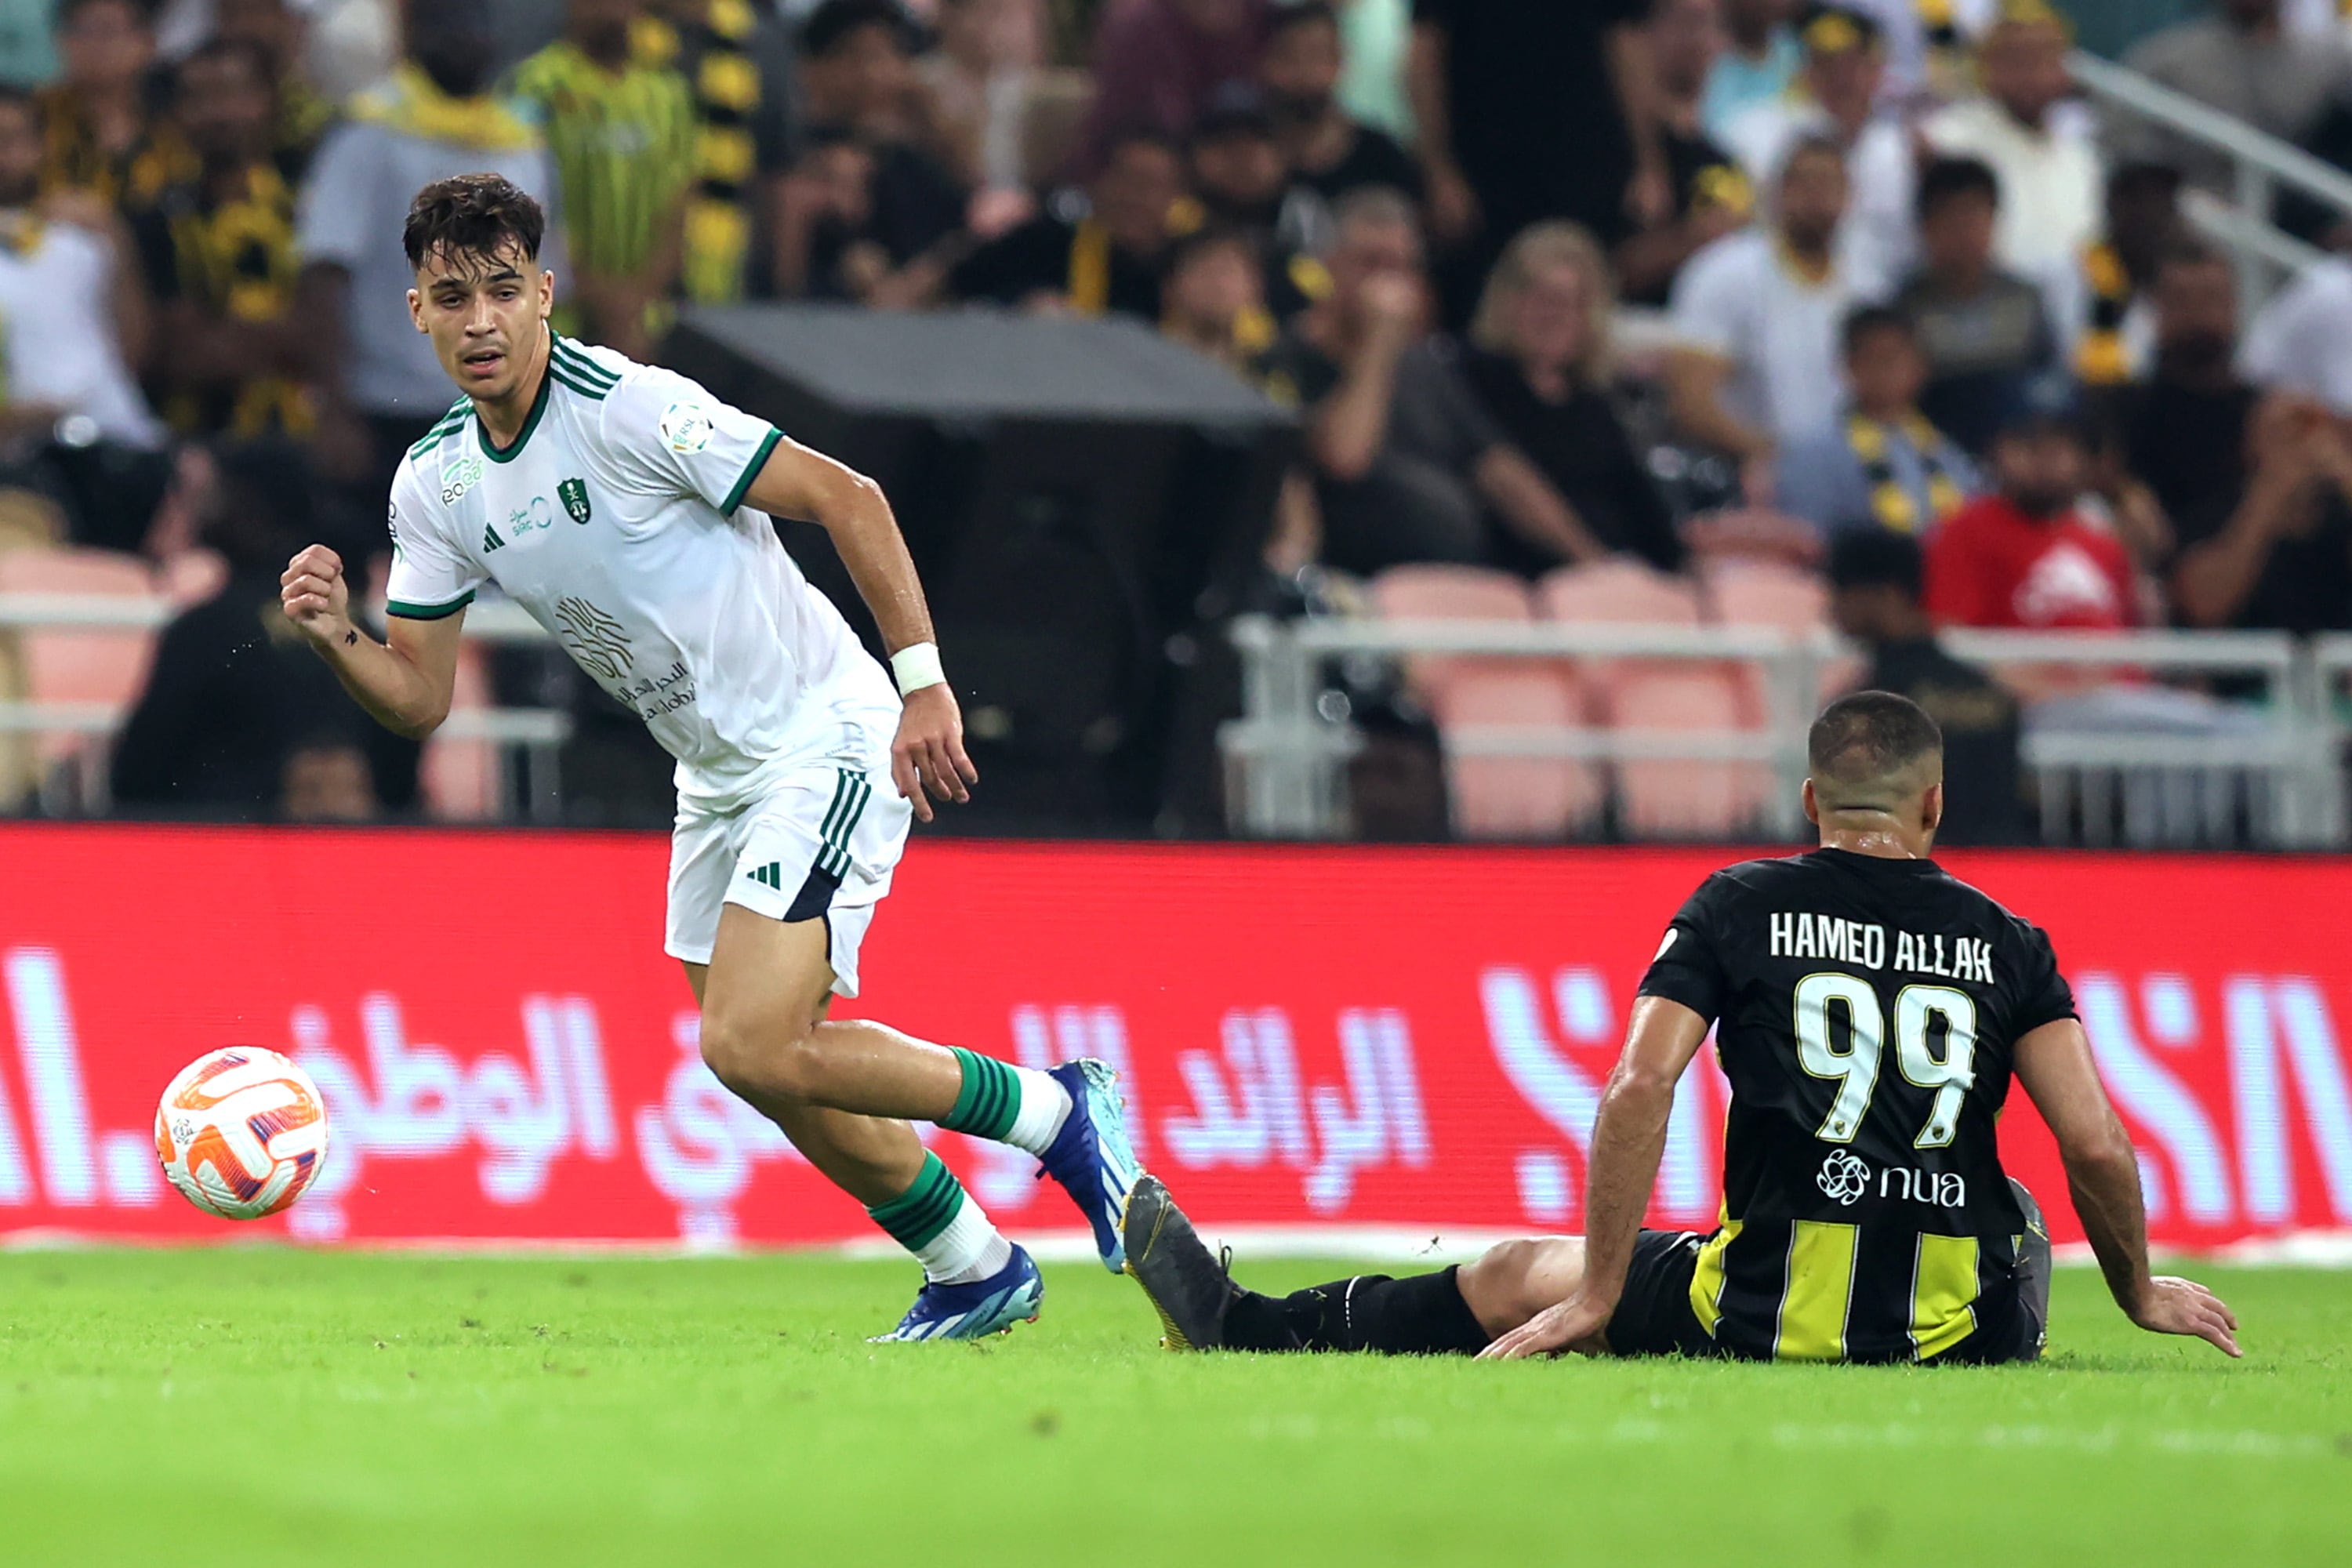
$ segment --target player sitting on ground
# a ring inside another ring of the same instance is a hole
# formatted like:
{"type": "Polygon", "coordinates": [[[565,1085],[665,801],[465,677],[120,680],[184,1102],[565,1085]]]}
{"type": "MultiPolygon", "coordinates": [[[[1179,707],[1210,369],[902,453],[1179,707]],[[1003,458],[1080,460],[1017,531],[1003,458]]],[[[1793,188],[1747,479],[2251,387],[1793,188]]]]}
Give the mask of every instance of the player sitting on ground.
{"type": "Polygon", "coordinates": [[[2118,1305],[2145,1330],[2200,1336],[2235,1357],[2235,1317],[2199,1284],[2149,1275],[2137,1163],[2104,1090],[2047,937],[1927,858],[1943,807],[1941,741],[1931,718],[1904,697],[1865,691],[1834,702],[1812,727],[1803,803],[1822,847],[1811,854],[1733,866],[1710,877],[1673,920],[1645,978],[1591,1140],[1586,1237],[1508,1241],[1466,1267],[1413,1278],[1357,1277],[1274,1299],[1238,1288],[1153,1177],[1137,1183],[1125,1220],[1128,1258],[1177,1348],[1408,1352],[1684,1354],[1768,1359],[1992,1363],[2037,1360],[2046,1337],[2050,1247],[2032,1198],[2001,1171],[1994,1128],[2014,1073],[2057,1137],[2075,1207],[2118,1305]],[[1721,1226],[1709,1235],[1643,1230],[1676,1084],[1714,1026],[1729,1089],[1721,1226]]]}
{"type": "Polygon", "coordinates": [[[666,951],[683,961],[701,1010],[701,1050],[711,1069],[922,1261],[927,1284],[890,1339],[971,1338],[1036,1315],[1043,1284],[1026,1251],[1007,1242],[904,1119],[924,1120],[1035,1153],[1087,1215],[1107,1268],[1122,1266],[1118,1218],[1136,1170],[1108,1067],[1084,1060],[1042,1073],[918,1040],[876,1023],[826,1021],[830,996],[856,994],[858,950],[926,795],[961,801],[976,781],[918,578],[888,504],[877,485],[671,373],[556,337],[549,326],[555,279],[538,264],[545,217],[530,195],[494,174],[439,181],[415,197],[402,237],[415,278],[409,308],[462,396],[406,454],[393,485],[389,642],[380,644],[352,623],[343,563],[322,546],[304,550],[283,574],[283,607],[365,709],[394,731],[421,739],[449,713],[466,605],[488,583],[523,607],[679,760],[666,951]],[[771,518],[806,518],[824,526],[891,649],[899,690],[784,552],[771,518]]]}

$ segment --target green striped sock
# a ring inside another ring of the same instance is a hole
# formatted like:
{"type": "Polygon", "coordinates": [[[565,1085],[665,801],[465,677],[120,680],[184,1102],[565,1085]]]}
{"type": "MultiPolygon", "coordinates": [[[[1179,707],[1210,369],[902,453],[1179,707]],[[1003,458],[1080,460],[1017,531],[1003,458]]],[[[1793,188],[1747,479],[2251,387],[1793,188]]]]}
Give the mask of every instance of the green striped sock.
{"type": "Polygon", "coordinates": [[[961,1082],[956,1104],[937,1125],[979,1138],[1003,1142],[1042,1156],[1060,1130],[1072,1106],[1068,1092],[1050,1075],[982,1056],[961,1047],[950,1047],[961,1068],[961,1082]]]}
{"type": "Polygon", "coordinates": [[[872,1220],[917,1257],[929,1279],[950,1282],[985,1277],[1002,1268],[1011,1255],[1010,1246],[938,1156],[927,1152],[922,1166],[909,1189],[898,1197],[867,1211],[872,1220]]]}

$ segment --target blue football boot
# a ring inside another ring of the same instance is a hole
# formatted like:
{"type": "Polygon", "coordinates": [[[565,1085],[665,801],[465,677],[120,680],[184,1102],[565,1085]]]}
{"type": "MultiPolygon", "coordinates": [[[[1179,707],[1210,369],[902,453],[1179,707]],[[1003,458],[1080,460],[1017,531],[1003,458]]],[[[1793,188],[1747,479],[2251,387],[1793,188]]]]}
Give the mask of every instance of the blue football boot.
{"type": "Polygon", "coordinates": [[[1035,1321],[1045,1290],[1040,1272],[1028,1253],[1015,1244],[1006,1266],[986,1279],[959,1284],[927,1282],[900,1322],[891,1332],[871,1338],[874,1343],[941,1340],[971,1340],[1008,1331],[1016,1321],[1035,1321]]]}
{"type": "Polygon", "coordinates": [[[1125,1133],[1122,1102],[1115,1091],[1117,1074],[1106,1062],[1081,1058],[1051,1069],[1049,1074],[1069,1092],[1074,1107],[1042,1159],[1043,1172],[1057,1181],[1090,1222],[1103,1266],[1115,1275],[1123,1272],[1126,1258],[1121,1225],[1129,1194],[1142,1171],[1125,1133]]]}

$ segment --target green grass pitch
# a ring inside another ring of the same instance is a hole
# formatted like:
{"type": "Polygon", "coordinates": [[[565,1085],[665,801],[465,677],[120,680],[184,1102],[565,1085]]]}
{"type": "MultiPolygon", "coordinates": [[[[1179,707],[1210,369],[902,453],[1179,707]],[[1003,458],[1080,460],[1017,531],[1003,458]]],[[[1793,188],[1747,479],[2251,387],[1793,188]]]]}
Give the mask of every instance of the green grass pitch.
{"type": "MultiPolygon", "coordinates": [[[[1045,1319],[983,1345],[868,1346],[861,1337],[896,1318],[915,1281],[910,1267],[787,1257],[683,1260],[458,1258],[261,1249],[0,1254],[0,1563],[313,1564],[566,1563],[1577,1563],[1837,1564],[2341,1564],[2352,1562],[2352,1276],[2322,1272],[2201,1270],[2242,1314],[2246,1361],[2131,1331],[2087,1269],[2059,1271],[2053,1358],[2043,1366],[1986,1371],[1170,1355],[1135,1286],[1079,1264],[1050,1269],[1045,1319]]],[[[1286,1261],[1244,1273],[1288,1289],[1348,1269],[1286,1261]]]]}

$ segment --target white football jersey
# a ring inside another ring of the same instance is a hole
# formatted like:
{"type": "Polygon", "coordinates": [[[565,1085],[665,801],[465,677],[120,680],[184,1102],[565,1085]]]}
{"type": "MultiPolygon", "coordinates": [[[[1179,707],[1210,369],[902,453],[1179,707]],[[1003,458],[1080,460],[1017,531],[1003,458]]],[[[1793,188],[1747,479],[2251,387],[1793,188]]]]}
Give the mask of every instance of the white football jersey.
{"type": "Polygon", "coordinates": [[[604,689],[636,711],[677,762],[680,799],[709,810],[735,810],[797,764],[870,752],[873,732],[893,733],[900,705],[889,677],[856,639],[835,605],[806,582],[765,514],[742,504],[750,486],[782,436],[772,426],[718,401],[692,380],[550,333],[549,372],[520,436],[504,452],[488,444],[469,399],[461,398],[403,460],[392,488],[390,614],[433,619],[460,611],[488,582],[525,608],[604,689]]]}

